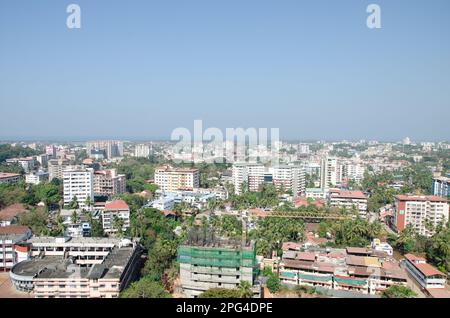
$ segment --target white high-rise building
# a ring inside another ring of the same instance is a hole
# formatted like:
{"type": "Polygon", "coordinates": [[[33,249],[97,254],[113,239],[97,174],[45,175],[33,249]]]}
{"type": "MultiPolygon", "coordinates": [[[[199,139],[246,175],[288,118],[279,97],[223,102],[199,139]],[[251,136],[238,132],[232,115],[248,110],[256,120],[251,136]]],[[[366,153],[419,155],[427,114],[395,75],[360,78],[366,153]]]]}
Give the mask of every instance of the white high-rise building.
{"type": "Polygon", "coordinates": [[[322,189],[327,189],[334,186],[338,183],[339,179],[339,175],[338,162],[337,158],[333,157],[326,157],[322,159],[321,164],[321,185],[322,189]]]}
{"type": "Polygon", "coordinates": [[[98,152],[102,152],[105,159],[111,159],[117,157],[123,157],[123,143],[120,141],[105,140],[103,141],[93,141],[87,142],[86,146],[87,150],[88,156],[92,157],[93,156],[98,156],[98,152]]]}
{"type": "Polygon", "coordinates": [[[94,170],[91,168],[86,168],[73,166],[68,168],[67,170],[63,171],[63,183],[64,205],[68,205],[73,199],[76,196],[78,202],[79,208],[87,208],[85,204],[87,198],[90,198],[93,202],[94,198],[94,189],[93,185],[94,175],[94,170]]]}
{"type": "Polygon", "coordinates": [[[253,192],[258,191],[260,186],[264,181],[265,168],[263,164],[249,163],[235,163],[232,168],[232,178],[235,191],[236,194],[241,194],[241,188],[243,183],[246,182],[248,186],[248,190],[253,192]]]}
{"type": "Polygon", "coordinates": [[[282,188],[286,191],[292,191],[293,195],[296,196],[305,195],[305,171],[304,167],[297,165],[284,165],[282,166],[278,166],[273,168],[273,182],[276,188],[278,189],[282,188]]]}
{"type": "Polygon", "coordinates": [[[148,158],[150,155],[150,148],[148,145],[144,144],[139,144],[135,146],[134,156],[140,158],[148,158]]]}

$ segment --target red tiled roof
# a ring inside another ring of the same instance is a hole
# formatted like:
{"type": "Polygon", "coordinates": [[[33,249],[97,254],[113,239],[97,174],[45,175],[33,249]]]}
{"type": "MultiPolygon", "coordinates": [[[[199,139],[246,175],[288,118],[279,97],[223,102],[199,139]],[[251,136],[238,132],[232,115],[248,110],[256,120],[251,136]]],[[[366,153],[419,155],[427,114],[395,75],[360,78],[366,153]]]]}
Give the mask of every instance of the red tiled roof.
{"type": "Polygon", "coordinates": [[[0,172],[0,178],[16,177],[21,175],[20,174],[12,173],[8,173],[0,172]]]}
{"type": "Polygon", "coordinates": [[[426,259],[422,257],[417,256],[413,254],[407,254],[403,256],[409,261],[413,263],[417,262],[415,261],[422,262],[426,262],[426,259]]]}
{"type": "Polygon", "coordinates": [[[432,276],[445,276],[445,274],[441,272],[431,265],[427,263],[421,263],[419,264],[414,264],[415,267],[423,274],[427,277],[432,276]]]}
{"type": "Polygon", "coordinates": [[[27,211],[23,205],[21,204],[14,204],[12,205],[7,207],[1,210],[0,211],[0,221],[9,221],[20,214],[25,212],[27,211]]]}
{"type": "Polygon", "coordinates": [[[395,198],[400,201],[421,201],[426,202],[424,201],[437,202],[448,202],[448,200],[444,198],[437,196],[422,196],[404,195],[399,195],[395,196],[395,198]]]}
{"type": "Polygon", "coordinates": [[[15,225],[9,225],[11,226],[1,227],[0,228],[0,235],[18,234],[22,234],[26,233],[29,229],[29,228],[25,226],[15,225]]]}
{"type": "Polygon", "coordinates": [[[334,195],[332,195],[332,197],[336,198],[340,198],[357,199],[367,199],[366,195],[361,191],[340,191],[334,195]]]}
{"type": "Polygon", "coordinates": [[[121,200],[117,200],[113,201],[110,201],[106,203],[105,208],[107,210],[128,210],[129,208],[129,207],[125,201],[121,200]]]}
{"type": "Polygon", "coordinates": [[[315,254],[310,252],[300,252],[296,254],[296,259],[306,261],[315,261],[315,254]]]}

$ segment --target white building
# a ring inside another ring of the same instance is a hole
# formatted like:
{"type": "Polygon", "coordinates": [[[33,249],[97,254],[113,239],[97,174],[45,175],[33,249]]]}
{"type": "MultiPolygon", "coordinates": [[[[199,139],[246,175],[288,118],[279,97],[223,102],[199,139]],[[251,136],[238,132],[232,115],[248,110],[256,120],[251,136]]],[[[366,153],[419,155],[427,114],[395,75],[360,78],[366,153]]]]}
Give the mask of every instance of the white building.
{"type": "Polygon", "coordinates": [[[337,158],[330,157],[326,157],[322,159],[321,164],[321,186],[323,189],[327,189],[336,185],[339,181],[339,175],[338,162],[337,158]]]}
{"type": "Polygon", "coordinates": [[[281,165],[273,168],[273,181],[275,188],[280,189],[282,188],[286,191],[292,191],[294,197],[301,196],[305,194],[305,170],[302,166],[294,165],[281,165]]]}
{"type": "Polygon", "coordinates": [[[418,282],[422,288],[427,289],[442,289],[446,288],[446,275],[427,263],[425,259],[412,254],[406,254],[405,259],[403,263],[406,269],[414,278],[418,282]]]}
{"type": "Polygon", "coordinates": [[[48,161],[48,163],[49,181],[52,181],[54,178],[61,179],[63,178],[63,171],[69,167],[70,161],[67,159],[52,159],[48,161]]]}
{"type": "Polygon", "coordinates": [[[89,208],[84,204],[88,198],[94,200],[93,182],[94,176],[94,172],[92,168],[71,167],[63,172],[63,185],[64,201],[64,205],[68,205],[72,201],[75,196],[78,202],[79,208],[89,208]]]}
{"type": "Polygon", "coordinates": [[[150,204],[152,208],[158,209],[158,210],[162,211],[166,210],[170,210],[174,207],[175,203],[175,198],[172,196],[163,196],[165,197],[160,197],[160,198],[154,201],[150,204]]]}
{"type": "Polygon", "coordinates": [[[449,205],[447,199],[436,196],[419,196],[397,195],[395,199],[394,226],[397,232],[401,232],[407,225],[411,225],[418,234],[426,236],[431,236],[434,232],[427,224],[431,225],[435,228],[440,223],[445,224],[449,219],[449,205]]]}
{"type": "Polygon", "coordinates": [[[39,172],[32,173],[25,175],[25,182],[28,184],[32,184],[37,185],[43,182],[48,181],[49,177],[49,175],[47,172],[41,171],[37,171],[39,172]]]}
{"type": "Polygon", "coordinates": [[[242,183],[247,182],[248,190],[254,192],[258,191],[261,185],[264,181],[265,168],[264,165],[255,163],[237,163],[233,164],[232,171],[232,177],[234,189],[236,194],[241,194],[242,183]]]}
{"type": "Polygon", "coordinates": [[[135,146],[134,156],[140,158],[148,158],[150,155],[150,148],[148,145],[144,144],[139,144],[135,146]]]}
{"type": "Polygon", "coordinates": [[[117,218],[121,219],[123,222],[122,231],[126,231],[130,226],[130,209],[126,202],[122,200],[117,200],[113,201],[106,202],[105,208],[102,212],[102,221],[103,229],[105,233],[113,233],[118,232],[114,225],[114,219],[117,218]]]}
{"type": "Polygon", "coordinates": [[[19,261],[18,258],[17,252],[14,245],[25,240],[31,237],[31,232],[29,228],[25,226],[13,225],[8,226],[0,227],[0,272],[9,270],[19,261]]]}

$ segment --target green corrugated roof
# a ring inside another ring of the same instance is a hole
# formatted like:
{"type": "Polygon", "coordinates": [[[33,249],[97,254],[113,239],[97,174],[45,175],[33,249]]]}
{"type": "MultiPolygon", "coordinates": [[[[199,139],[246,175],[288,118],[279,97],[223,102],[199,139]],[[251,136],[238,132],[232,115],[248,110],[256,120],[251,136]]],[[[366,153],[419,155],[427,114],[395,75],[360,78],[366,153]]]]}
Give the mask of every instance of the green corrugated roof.
{"type": "Polygon", "coordinates": [[[367,281],[363,280],[359,280],[348,278],[343,278],[335,277],[334,279],[336,282],[345,284],[355,286],[365,286],[367,283],[367,281]]]}
{"type": "Polygon", "coordinates": [[[332,276],[323,276],[313,275],[303,274],[299,273],[299,279],[303,279],[313,281],[319,281],[323,282],[324,281],[328,281],[332,280],[332,276]]]}
{"type": "Polygon", "coordinates": [[[280,276],[290,278],[294,278],[296,277],[296,273],[288,272],[280,272],[280,276]]]}

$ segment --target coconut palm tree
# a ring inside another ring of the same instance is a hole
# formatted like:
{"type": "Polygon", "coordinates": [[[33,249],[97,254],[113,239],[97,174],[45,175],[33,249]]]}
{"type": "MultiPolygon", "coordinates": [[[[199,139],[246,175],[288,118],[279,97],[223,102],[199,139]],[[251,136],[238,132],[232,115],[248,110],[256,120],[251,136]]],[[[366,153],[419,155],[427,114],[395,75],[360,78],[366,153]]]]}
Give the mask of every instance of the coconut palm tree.
{"type": "Polygon", "coordinates": [[[250,283],[246,281],[241,281],[238,288],[239,292],[240,298],[250,298],[253,296],[253,292],[250,283]]]}

